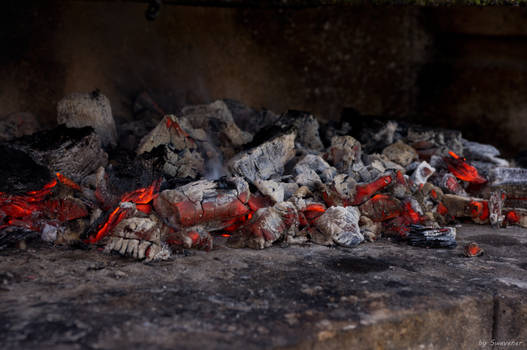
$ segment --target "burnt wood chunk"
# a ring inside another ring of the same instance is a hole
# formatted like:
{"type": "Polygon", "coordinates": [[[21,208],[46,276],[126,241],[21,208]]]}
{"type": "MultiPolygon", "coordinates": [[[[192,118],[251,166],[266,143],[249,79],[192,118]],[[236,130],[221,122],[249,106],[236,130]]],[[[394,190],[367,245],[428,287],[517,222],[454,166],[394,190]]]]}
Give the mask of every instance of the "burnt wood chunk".
{"type": "Polygon", "coordinates": [[[18,149],[26,153],[38,163],[48,168],[52,175],[58,172],[70,178],[74,181],[79,183],[87,176],[93,173],[101,166],[106,166],[109,157],[101,147],[101,142],[99,136],[95,133],[91,127],[77,128],[69,128],[64,125],[60,125],[53,129],[39,132],[32,135],[26,136],[13,140],[11,144],[14,148],[18,149]]]}
{"type": "Polygon", "coordinates": [[[355,207],[342,207],[338,206],[328,208],[315,222],[315,227],[310,232],[313,242],[324,245],[333,245],[335,244],[346,247],[352,247],[357,245],[363,241],[364,237],[361,232],[359,227],[360,211],[355,207]]]}
{"type": "Polygon", "coordinates": [[[285,164],[295,156],[295,145],[294,145],[296,134],[295,130],[274,138],[256,147],[241,153],[236,156],[231,160],[229,165],[232,172],[236,175],[242,176],[252,182],[258,179],[262,180],[266,180],[275,175],[282,175],[283,173],[285,164]]]}
{"type": "Polygon", "coordinates": [[[331,141],[331,145],[325,154],[324,157],[328,162],[337,168],[340,173],[351,174],[354,162],[360,162],[361,156],[361,145],[359,141],[350,136],[334,136],[331,141]]]}
{"type": "Polygon", "coordinates": [[[112,114],[110,102],[108,98],[97,90],[91,93],[74,93],[65,97],[57,103],[57,122],[72,128],[79,128],[88,126],[93,128],[100,138],[104,146],[110,145],[115,147],[117,143],[117,133],[114,119],[112,114]]]}

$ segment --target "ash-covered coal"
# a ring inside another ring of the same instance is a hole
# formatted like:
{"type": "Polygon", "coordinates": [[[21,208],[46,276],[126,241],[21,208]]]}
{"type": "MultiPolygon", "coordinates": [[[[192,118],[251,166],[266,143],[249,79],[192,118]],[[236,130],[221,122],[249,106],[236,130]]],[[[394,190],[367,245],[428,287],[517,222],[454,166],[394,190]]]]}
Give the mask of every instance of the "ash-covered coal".
{"type": "MultiPolygon", "coordinates": [[[[16,139],[8,145],[2,145],[4,161],[10,164],[0,172],[0,231],[2,239],[21,239],[33,231],[46,241],[68,244],[79,242],[104,245],[106,250],[146,261],[170,258],[171,251],[183,248],[213,249],[215,236],[227,236],[229,246],[262,249],[275,244],[304,244],[308,242],[352,248],[365,240],[372,242],[387,236],[406,241],[411,245],[430,248],[452,248],[456,245],[454,224],[465,221],[502,227],[511,224],[527,226],[527,169],[511,168],[495,147],[464,140],[460,132],[419,126],[386,119],[362,116],[356,111],[348,110],[341,121],[324,123],[308,112],[289,111],[280,115],[270,111],[253,109],[231,100],[219,100],[206,105],[186,106],[176,115],[166,115],[148,95],[137,98],[136,116],[149,116],[158,124],[137,120],[137,126],[151,126],[151,130],[133,130],[129,123],[117,130],[123,143],[105,153],[98,135],[90,128],[68,128],[64,126],[16,139]]],[[[112,124],[110,112],[102,118],[91,118],[94,130],[101,130],[102,124],[112,124]]],[[[76,99],[68,99],[70,111],[80,111],[84,106],[74,106],[76,99]]],[[[84,96],[79,103],[86,104],[84,96]]]]}

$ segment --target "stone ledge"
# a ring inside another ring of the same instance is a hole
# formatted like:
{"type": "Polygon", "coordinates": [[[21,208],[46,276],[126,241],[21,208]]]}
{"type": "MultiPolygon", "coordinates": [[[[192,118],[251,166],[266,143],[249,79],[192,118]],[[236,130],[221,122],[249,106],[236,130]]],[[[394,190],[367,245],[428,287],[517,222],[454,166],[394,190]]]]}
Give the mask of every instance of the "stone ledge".
{"type": "Polygon", "coordinates": [[[131,347],[146,348],[192,348],[247,349],[279,348],[288,349],[368,349],[372,348],[395,349],[461,349],[478,348],[478,341],[527,341],[527,229],[513,228],[497,231],[485,226],[469,225],[458,230],[458,247],[453,250],[429,250],[386,241],[363,244],[353,249],[338,249],[312,245],[302,247],[274,248],[258,251],[245,249],[235,250],[221,246],[209,253],[192,251],[178,255],[171,261],[149,265],[92,250],[88,251],[33,245],[26,251],[10,250],[0,253],[0,343],[11,349],[80,347],[114,349],[131,347]],[[480,258],[467,258],[462,255],[462,245],[471,241],[477,241],[487,252],[480,258]]]}

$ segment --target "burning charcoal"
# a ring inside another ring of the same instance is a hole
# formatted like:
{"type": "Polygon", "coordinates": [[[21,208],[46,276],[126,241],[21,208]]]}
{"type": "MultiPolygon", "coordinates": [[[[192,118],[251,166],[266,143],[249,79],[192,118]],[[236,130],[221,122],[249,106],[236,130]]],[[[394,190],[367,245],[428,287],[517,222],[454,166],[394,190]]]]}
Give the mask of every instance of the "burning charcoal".
{"type": "Polygon", "coordinates": [[[471,218],[476,223],[488,223],[489,217],[489,210],[488,201],[486,200],[460,196],[451,194],[445,194],[437,210],[443,215],[447,215],[453,218],[471,218]]]}
{"type": "Polygon", "coordinates": [[[168,227],[162,224],[154,215],[148,216],[144,215],[143,217],[132,217],[124,219],[118,223],[112,231],[111,236],[106,244],[105,251],[109,252],[114,251],[118,252],[122,255],[126,255],[141,260],[145,259],[146,261],[165,260],[170,257],[170,251],[164,242],[167,236],[169,231],[168,227]]]}
{"type": "Polygon", "coordinates": [[[230,160],[229,164],[230,168],[234,174],[242,176],[252,182],[257,179],[266,180],[275,175],[282,175],[286,163],[294,157],[295,153],[295,148],[294,144],[296,133],[292,131],[288,133],[274,138],[256,147],[241,153],[230,160]]]}
{"type": "Polygon", "coordinates": [[[331,245],[335,244],[347,247],[352,247],[361,243],[364,239],[358,224],[360,216],[359,210],[355,207],[330,207],[319,217],[317,219],[314,224],[315,226],[310,232],[313,242],[324,245],[331,245]]]}
{"type": "Polygon", "coordinates": [[[128,218],[137,216],[142,217],[149,214],[152,210],[152,202],[158,191],[160,186],[160,181],[155,181],[149,186],[144,188],[140,188],[122,195],[120,199],[119,205],[98,218],[85,232],[83,236],[88,238],[84,241],[88,243],[96,243],[110,234],[121,221],[128,218]]]}
{"type": "Polygon", "coordinates": [[[184,131],[180,125],[179,120],[174,115],[166,115],[156,127],[143,137],[136,152],[139,155],[143,153],[153,151],[151,150],[158,146],[171,144],[176,150],[193,149],[197,148],[195,141],[190,137],[186,131],[184,131]]]}
{"type": "Polygon", "coordinates": [[[383,234],[389,236],[393,236],[399,238],[403,238],[407,237],[411,224],[420,224],[426,222],[428,218],[422,214],[424,213],[416,200],[412,199],[402,203],[401,210],[399,215],[389,220],[383,221],[383,234]]]}
{"type": "Polygon", "coordinates": [[[185,106],[181,111],[181,115],[180,119],[182,127],[187,129],[190,133],[190,129],[200,129],[206,131],[216,145],[222,148],[236,146],[241,146],[252,141],[252,135],[249,133],[238,128],[228,107],[224,101],[218,100],[214,102],[206,105],[185,106]]]}
{"type": "Polygon", "coordinates": [[[375,222],[369,218],[365,216],[361,216],[359,222],[361,232],[367,241],[372,242],[377,240],[381,237],[382,229],[382,224],[379,222],[375,222]]]}
{"type": "Polygon", "coordinates": [[[480,248],[478,244],[474,242],[472,242],[464,246],[464,255],[467,257],[474,257],[481,256],[484,252],[485,251],[481,248],[480,248]]]}
{"type": "Polygon", "coordinates": [[[399,140],[395,143],[392,144],[384,149],[382,153],[390,160],[404,167],[408,166],[413,161],[418,159],[417,153],[415,149],[399,140]]]}
{"type": "Polygon", "coordinates": [[[115,146],[117,143],[117,132],[111,109],[110,102],[107,97],[97,91],[90,93],[75,93],[67,96],[58,102],[57,107],[57,120],[59,124],[64,124],[69,127],[74,128],[79,128],[88,126],[92,127],[99,136],[104,146],[110,145],[115,146]]]}
{"type": "Polygon", "coordinates": [[[428,248],[454,248],[457,246],[456,237],[456,229],[453,227],[442,227],[438,228],[434,227],[428,227],[420,225],[411,225],[407,238],[410,245],[428,248]]]}
{"type": "Polygon", "coordinates": [[[440,186],[445,192],[455,194],[462,196],[467,196],[467,194],[465,190],[461,185],[455,176],[450,173],[445,173],[441,179],[440,182],[440,186]]]}
{"type": "Polygon", "coordinates": [[[276,182],[272,180],[260,180],[258,179],[254,181],[254,185],[256,186],[261,193],[271,198],[275,203],[282,202],[284,199],[284,189],[281,183],[276,182]]]}
{"type": "Polygon", "coordinates": [[[246,223],[236,232],[232,235],[228,242],[229,246],[234,247],[249,247],[255,249],[262,249],[270,246],[278,240],[287,236],[295,237],[298,231],[299,221],[298,213],[296,207],[291,202],[283,202],[275,204],[273,207],[262,208],[258,209],[246,223]]]}
{"type": "Polygon", "coordinates": [[[302,186],[306,186],[313,190],[317,183],[328,183],[332,181],[337,172],[335,168],[330,166],[326,161],[319,156],[310,154],[308,154],[301,159],[294,167],[295,179],[296,183],[302,186]]]}
{"type": "Polygon", "coordinates": [[[377,194],[364,203],[359,207],[361,215],[365,216],[375,222],[380,222],[388,220],[396,217],[400,215],[403,209],[402,203],[398,200],[394,198],[384,194],[377,194]]]}
{"type": "Polygon", "coordinates": [[[512,225],[514,224],[523,227],[527,228],[527,209],[521,208],[505,208],[504,207],[503,212],[505,216],[504,223],[507,224],[512,225]]]}
{"type": "Polygon", "coordinates": [[[414,193],[414,197],[418,202],[422,209],[426,212],[432,212],[441,201],[443,197],[444,193],[441,189],[435,186],[430,183],[426,183],[414,193]]]}
{"type": "Polygon", "coordinates": [[[358,183],[352,178],[343,174],[337,175],[329,186],[322,186],[324,187],[322,195],[325,201],[328,206],[335,206],[339,205],[344,206],[352,205],[355,206],[363,203],[378,192],[393,183],[395,178],[395,173],[389,172],[379,177],[374,181],[369,183],[358,183]]]}
{"type": "Polygon", "coordinates": [[[430,164],[423,160],[414,172],[411,177],[412,181],[417,185],[423,185],[427,182],[429,177],[433,175],[435,171],[435,168],[431,167],[430,164]]]}
{"type": "Polygon", "coordinates": [[[492,145],[478,143],[462,139],[463,145],[464,155],[469,159],[473,161],[481,161],[491,163],[495,166],[504,167],[509,167],[509,162],[504,159],[497,157],[500,155],[500,151],[492,145]]]}
{"type": "Polygon", "coordinates": [[[220,230],[232,225],[238,221],[246,219],[253,209],[251,208],[249,187],[246,182],[238,178],[234,178],[228,181],[229,188],[220,188],[221,183],[204,180],[193,182],[175,189],[162,191],[154,201],[154,207],[157,213],[161,215],[167,222],[172,227],[176,229],[186,228],[199,225],[210,231],[220,230]]]}
{"type": "Polygon", "coordinates": [[[21,136],[28,135],[32,134],[36,132],[40,129],[40,125],[37,119],[33,114],[30,113],[20,112],[9,114],[0,118],[0,141],[8,141],[21,136]]]}
{"type": "Polygon", "coordinates": [[[152,160],[156,169],[169,176],[178,177],[186,177],[195,178],[205,173],[205,164],[197,145],[196,141],[180,126],[180,122],[175,116],[167,115],[163,119],[158,125],[143,138],[137,150],[137,154],[144,159],[152,160]]]}
{"type": "Polygon", "coordinates": [[[70,178],[76,182],[80,182],[87,176],[93,173],[101,166],[106,166],[108,157],[101,147],[100,139],[90,127],[80,128],[68,128],[62,125],[50,130],[42,131],[29,136],[25,136],[11,141],[10,145],[14,148],[18,149],[26,153],[38,163],[47,167],[53,175],[58,172],[70,178]]]}
{"type": "Polygon", "coordinates": [[[443,158],[447,166],[449,171],[459,179],[471,183],[478,184],[482,184],[487,182],[487,180],[480,176],[476,168],[467,163],[465,159],[460,157],[455,153],[449,150],[449,156],[443,158]]]}
{"type": "Polygon", "coordinates": [[[43,238],[48,239],[52,238],[53,234],[51,225],[57,228],[54,233],[55,239],[59,229],[57,227],[70,221],[88,216],[88,212],[86,207],[83,202],[74,197],[74,193],[80,190],[79,186],[63,176],[57,173],[58,177],[45,185],[40,190],[30,191],[25,194],[17,195],[0,192],[0,231],[17,227],[25,230],[43,233],[43,238]]]}
{"type": "Polygon", "coordinates": [[[331,145],[324,157],[330,163],[334,165],[340,173],[351,174],[353,163],[360,161],[361,155],[361,144],[357,140],[350,136],[334,136],[331,141],[331,145]]]}

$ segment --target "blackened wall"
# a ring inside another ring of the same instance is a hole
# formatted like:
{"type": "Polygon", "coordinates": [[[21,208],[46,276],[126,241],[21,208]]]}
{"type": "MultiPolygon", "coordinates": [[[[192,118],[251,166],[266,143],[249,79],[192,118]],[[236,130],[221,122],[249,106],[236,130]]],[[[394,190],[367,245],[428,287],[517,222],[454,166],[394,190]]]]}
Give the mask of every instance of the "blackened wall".
{"type": "Polygon", "coordinates": [[[398,116],[430,124],[461,128],[469,135],[481,140],[502,143],[510,152],[527,146],[521,127],[527,123],[526,79],[527,75],[525,10],[502,8],[332,7],[294,9],[260,9],[165,6],[155,22],[144,20],[145,3],[76,1],[18,2],[6,3],[0,19],[2,51],[0,61],[0,116],[15,111],[31,111],[50,124],[55,120],[55,104],[65,94],[97,88],[110,97],[115,115],[130,118],[132,98],[143,89],[150,92],[167,111],[176,111],[181,105],[207,102],[219,98],[233,98],[255,107],[266,107],[280,113],[289,108],[310,110],[326,119],[337,119],[343,107],[354,107],[364,114],[398,116]]]}

